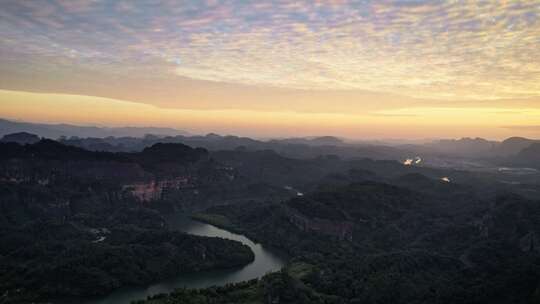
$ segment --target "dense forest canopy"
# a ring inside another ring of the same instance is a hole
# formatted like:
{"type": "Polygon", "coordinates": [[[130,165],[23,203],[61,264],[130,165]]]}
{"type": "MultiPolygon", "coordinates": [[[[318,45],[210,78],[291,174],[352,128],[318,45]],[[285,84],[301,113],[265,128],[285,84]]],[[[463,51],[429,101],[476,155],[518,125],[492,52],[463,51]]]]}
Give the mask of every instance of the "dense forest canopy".
{"type": "Polygon", "coordinates": [[[244,235],[266,246],[286,253],[290,259],[282,270],[252,281],[200,290],[180,289],[169,295],[155,295],[147,303],[502,303],[534,303],[540,299],[540,186],[531,175],[510,175],[506,172],[477,171],[405,164],[394,160],[378,160],[320,155],[315,157],[291,158],[271,150],[238,149],[214,151],[178,143],[157,143],[137,152],[113,152],[91,151],[44,138],[36,142],[18,143],[7,141],[0,143],[0,239],[3,245],[0,251],[2,301],[9,303],[44,302],[56,299],[78,299],[105,294],[124,286],[141,286],[183,273],[238,267],[253,261],[253,252],[246,246],[234,241],[193,236],[171,230],[162,216],[174,212],[189,213],[195,219],[244,235]],[[505,180],[511,176],[521,182],[509,183],[505,180]]]}

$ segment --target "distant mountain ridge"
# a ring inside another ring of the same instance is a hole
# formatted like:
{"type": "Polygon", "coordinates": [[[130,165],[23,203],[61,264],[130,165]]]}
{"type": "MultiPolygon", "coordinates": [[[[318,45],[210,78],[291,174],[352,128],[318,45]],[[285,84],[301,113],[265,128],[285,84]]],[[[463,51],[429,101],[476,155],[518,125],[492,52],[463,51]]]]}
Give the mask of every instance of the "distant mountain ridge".
{"type": "Polygon", "coordinates": [[[163,136],[189,135],[186,131],[170,128],[146,127],[120,127],[114,128],[90,126],[79,126],[67,124],[46,124],[22,122],[17,122],[4,119],[0,119],[0,136],[2,136],[13,133],[23,132],[30,133],[43,137],[53,139],[57,139],[63,136],[70,137],[74,136],[79,137],[97,137],[101,138],[110,137],[121,137],[125,136],[136,137],[142,137],[148,134],[163,136]]]}
{"type": "Polygon", "coordinates": [[[483,158],[506,157],[516,156],[521,151],[536,143],[540,143],[540,140],[518,137],[511,137],[501,141],[487,140],[483,138],[473,138],[465,137],[458,139],[445,139],[437,140],[421,145],[401,145],[400,148],[404,148],[421,153],[429,153],[429,150],[442,154],[463,157],[483,158]]]}
{"type": "Polygon", "coordinates": [[[467,138],[455,139],[446,139],[435,141],[431,143],[425,145],[438,151],[446,154],[450,154],[464,156],[470,156],[481,155],[486,153],[490,153],[496,150],[496,149],[500,142],[491,141],[481,138],[467,138]]]}
{"type": "Polygon", "coordinates": [[[514,155],[536,143],[536,144],[540,143],[540,140],[536,140],[520,137],[511,137],[501,142],[501,144],[497,147],[501,155],[514,155]]]}
{"type": "Polygon", "coordinates": [[[12,142],[22,144],[32,144],[36,143],[40,141],[40,137],[34,134],[29,133],[25,132],[17,132],[19,133],[14,133],[5,135],[5,136],[0,139],[0,142],[12,142]]]}
{"type": "Polygon", "coordinates": [[[302,144],[314,146],[337,146],[346,145],[346,143],[341,139],[337,137],[331,136],[321,136],[317,137],[308,137],[292,138],[276,139],[269,141],[282,144],[302,144]]]}
{"type": "Polygon", "coordinates": [[[383,142],[368,142],[350,141],[334,136],[321,136],[282,138],[265,140],[248,137],[210,133],[206,135],[192,135],[180,130],[165,128],[141,128],[135,127],[113,128],[87,127],[62,124],[54,125],[17,122],[0,119],[0,137],[7,135],[3,140],[24,143],[32,143],[37,141],[39,137],[58,139],[62,143],[94,151],[123,152],[139,152],[157,143],[181,143],[191,146],[202,147],[210,151],[233,150],[239,149],[252,151],[271,150],[288,157],[297,158],[311,158],[328,155],[333,155],[346,159],[358,158],[387,159],[403,161],[412,157],[421,156],[423,165],[445,165],[445,158],[466,158],[485,161],[498,165],[512,166],[518,164],[529,167],[539,167],[537,158],[518,156],[521,151],[540,141],[521,137],[511,137],[502,141],[489,140],[481,138],[440,139],[425,143],[393,145],[383,142]],[[526,160],[535,161],[534,165],[527,165],[526,160]],[[30,138],[33,133],[38,137],[30,138]]]}
{"type": "Polygon", "coordinates": [[[521,166],[526,167],[540,168],[538,164],[540,161],[540,142],[537,142],[530,145],[519,152],[513,159],[514,163],[521,166]]]}

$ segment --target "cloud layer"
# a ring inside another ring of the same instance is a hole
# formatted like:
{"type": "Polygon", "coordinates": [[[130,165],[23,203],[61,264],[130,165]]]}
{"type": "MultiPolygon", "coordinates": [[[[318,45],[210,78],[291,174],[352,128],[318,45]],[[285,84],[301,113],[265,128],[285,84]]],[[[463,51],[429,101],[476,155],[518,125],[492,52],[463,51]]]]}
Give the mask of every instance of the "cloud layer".
{"type": "MultiPolygon", "coordinates": [[[[393,94],[428,100],[498,100],[535,98],[540,96],[540,2],[535,0],[525,1],[478,1],[460,0],[438,1],[395,0],[369,1],[233,1],[169,1],[149,0],[143,1],[67,0],[31,1],[5,0],[0,5],[0,64],[22,83],[28,75],[48,74],[68,84],[72,74],[80,73],[101,73],[112,79],[131,78],[146,79],[155,83],[185,83],[185,79],[222,82],[243,85],[287,89],[332,90],[357,90],[393,94]]],[[[104,80],[93,78],[96,83],[104,80]]]]}

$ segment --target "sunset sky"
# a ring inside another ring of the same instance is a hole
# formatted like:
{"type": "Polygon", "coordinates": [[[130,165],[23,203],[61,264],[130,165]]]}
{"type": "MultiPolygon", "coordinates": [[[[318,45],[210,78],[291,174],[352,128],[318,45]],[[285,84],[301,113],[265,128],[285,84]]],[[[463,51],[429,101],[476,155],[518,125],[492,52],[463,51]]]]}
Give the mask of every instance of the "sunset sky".
{"type": "Polygon", "coordinates": [[[287,1],[209,0],[178,1],[34,0],[1,0],[0,8],[0,118],[37,122],[69,123],[85,125],[174,127],[197,133],[213,132],[264,137],[315,135],[334,135],[352,138],[420,138],[476,136],[498,139],[517,135],[540,139],[540,1],[398,0],[287,1]]]}

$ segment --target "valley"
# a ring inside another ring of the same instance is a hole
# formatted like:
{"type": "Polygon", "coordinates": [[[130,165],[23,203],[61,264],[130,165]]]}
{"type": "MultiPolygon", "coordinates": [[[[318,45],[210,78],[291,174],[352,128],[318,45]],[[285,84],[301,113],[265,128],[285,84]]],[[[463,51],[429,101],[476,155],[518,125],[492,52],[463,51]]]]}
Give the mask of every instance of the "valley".
{"type": "Polygon", "coordinates": [[[84,304],[126,304],[152,296],[165,293],[171,293],[177,289],[184,288],[194,289],[207,288],[214,286],[223,286],[248,281],[262,277],[268,273],[278,271],[285,266],[285,260],[282,254],[272,252],[244,237],[210,225],[194,221],[184,214],[172,214],[164,217],[172,230],[179,231],[192,235],[207,237],[217,237],[225,239],[237,241],[248,246],[254,254],[254,260],[247,265],[225,270],[219,270],[203,271],[185,274],[152,284],[153,285],[136,288],[121,289],[103,298],[86,302],[84,304]]]}
{"type": "MultiPolygon", "coordinates": [[[[138,152],[91,151],[49,139],[42,139],[33,143],[0,142],[0,239],[3,245],[0,254],[2,301],[9,303],[59,303],[84,302],[92,304],[119,303],[257,303],[388,303],[410,303],[420,299],[445,303],[527,303],[538,298],[540,273],[540,203],[540,181],[534,168],[435,165],[430,154],[423,154],[407,164],[401,159],[344,158],[333,155],[293,158],[268,149],[207,150],[178,143],[157,143],[138,152]]],[[[471,164],[478,160],[460,157],[471,164]]]]}

